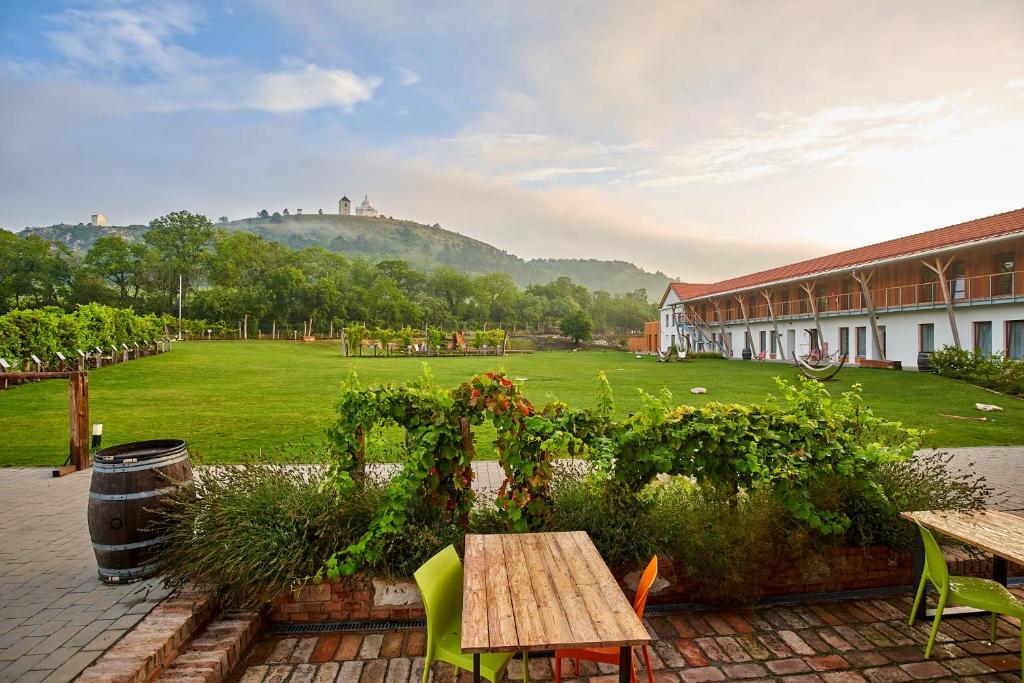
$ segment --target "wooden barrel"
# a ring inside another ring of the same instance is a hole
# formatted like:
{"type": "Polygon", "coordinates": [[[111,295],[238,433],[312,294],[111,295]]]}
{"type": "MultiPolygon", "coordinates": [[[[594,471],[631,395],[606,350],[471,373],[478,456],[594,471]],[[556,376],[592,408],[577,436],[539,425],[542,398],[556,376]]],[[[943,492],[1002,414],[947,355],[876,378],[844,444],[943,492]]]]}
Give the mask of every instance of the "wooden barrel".
{"type": "Polygon", "coordinates": [[[926,351],[922,351],[918,353],[917,362],[917,367],[920,372],[932,372],[930,361],[931,352],[926,351]]]}
{"type": "Polygon", "coordinates": [[[88,511],[89,528],[101,580],[110,583],[126,583],[148,576],[153,573],[151,558],[161,540],[156,531],[148,529],[155,516],[150,510],[159,509],[162,499],[184,483],[192,481],[192,471],[186,442],[179,440],[155,440],[125,444],[97,451],[94,456],[88,511]]]}

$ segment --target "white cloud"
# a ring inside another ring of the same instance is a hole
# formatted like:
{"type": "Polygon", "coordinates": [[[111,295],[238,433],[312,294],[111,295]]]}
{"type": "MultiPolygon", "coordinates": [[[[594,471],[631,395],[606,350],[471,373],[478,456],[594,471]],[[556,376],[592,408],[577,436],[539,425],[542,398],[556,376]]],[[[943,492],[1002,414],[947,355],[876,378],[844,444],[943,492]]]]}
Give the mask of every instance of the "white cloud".
{"type": "Polygon", "coordinates": [[[349,71],[333,69],[323,69],[314,64],[308,64],[303,69],[258,74],[242,89],[253,94],[248,98],[239,93],[237,98],[222,100],[219,108],[249,108],[278,113],[330,107],[351,111],[356,104],[370,100],[374,90],[381,83],[379,78],[362,78],[349,71]]]}
{"type": "Polygon", "coordinates": [[[418,83],[422,80],[419,74],[412,70],[405,67],[398,67],[399,81],[398,81],[401,86],[406,86],[418,83]]]}
{"type": "MultiPolygon", "coordinates": [[[[45,80],[48,75],[53,82],[73,80],[106,92],[119,106],[132,111],[156,111],[253,109],[276,114],[328,108],[350,111],[358,104],[370,100],[381,79],[361,76],[349,70],[326,67],[313,62],[298,63],[283,57],[284,68],[274,71],[255,70],[231,58],[203,55],[179,45],[179,38],[200,31],[203,17],[191,3],[99,3],[91,9],[69,9],[49,19],[56,28],[47,34],[52,44],[66,62],[40,75],[41,67],[33,68],[35,80],[45,80]]],[[[0,72],[15,75],[26,68],[8,64],[0,72]]]]}

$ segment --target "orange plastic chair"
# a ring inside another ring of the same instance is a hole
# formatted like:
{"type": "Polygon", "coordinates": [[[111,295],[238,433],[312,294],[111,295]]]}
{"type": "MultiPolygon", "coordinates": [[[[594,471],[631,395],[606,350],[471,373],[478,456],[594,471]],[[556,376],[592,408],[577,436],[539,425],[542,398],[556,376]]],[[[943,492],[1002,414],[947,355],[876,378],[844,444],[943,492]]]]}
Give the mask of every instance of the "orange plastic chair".
{"type": "MultiPolygon", "coordinates": [[[[620,665],[620,647],[603,647],[601,648],[588,648],[555,650],[554,659],[555,683],[561,683],[561,659],[568,658],[575,660],[575,674],[579,676],[579,660],[585,660],[620,665]]],[[[644,571],[638,584],[634,605],[634,609],[638,617],[642,620],[649,591],[657,575],[658,569],[657,557],[655,554],[644,571]]],[[[648,648],[644,644],[642,651],[647,673],[648,683],[653,683],[653,677],[649,657],[648,648]]],[[[631,656],[630,666],[631,674],[630,680],[635,683],[636,679],[635,666],[631,656]]]]}

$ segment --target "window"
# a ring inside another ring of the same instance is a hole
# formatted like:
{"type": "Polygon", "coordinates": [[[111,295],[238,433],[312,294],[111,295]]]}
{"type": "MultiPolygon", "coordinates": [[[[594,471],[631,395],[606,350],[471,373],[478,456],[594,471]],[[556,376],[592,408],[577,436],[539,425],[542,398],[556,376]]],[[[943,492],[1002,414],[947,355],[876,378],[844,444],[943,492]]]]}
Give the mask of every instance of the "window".
{"type": "Polygon", "coordinates": [[[1016,320],[1014,321],[1008,321],[1006,325],[1007,339],[1007,357],[1016,359],[1020,359],[1024,358],[1024,320],[1016,320]]]}
{"type": "Polygon", "coordinates": [[[867,336],[866,331],[866,327],[861,326],[855,328],[856,342],[856,356],[861,357],[866,357],[866,342],[867,336]]]}
{"type": "Polygon", "coordinates": [[[974,350],[986,356],[991,355],[992,351],[992,323],[989,321],[985,322],[974,322],[974,350]]]}
{"type": "Polygon", "coordinates": [[[934,323],[919,324],[919,351],[924,352],[930,352],[934,351],[934,323]]]}
{"type": "Polygon", "coordinates": [[[951,300],[958,300],[966,298],[966,287],[965,268],[963,260],[952,263],[947,273],[947,282],[949,289],[951,300]]]}
{"type": "Polygon", "coordinates": [[[778,340],[779,342],[778,336],[776,332],[772,331],[771,334],[771,354],[776,354],[777,352],[778,340]]]}
{"type": "Polygon", "coordinates": [[[1013,293],[1013,287],[1015,264],[1015,255],[1011,252],[997,255],[995,270],[996,274],[992,279],[992,296],[1005,296],[1013,293]]]}
{"type": "Polygon", "coordinates": [[[766,331],[759,331],[759,351],[763,353],[766,351],[766,331]]]}
{"type": "Polygon", "coordinates": [[[841,356],[849,357],[849,327],[839,327],[839,350],[841,356]]]}
{"type": "Polygon", "coordinates": [[[665,326],[667,329],[670,325],[670,319],[669,314],[666,313],[665,316],[665,326]]]}
{"type": "Polygon", "coordinates": [[[672,334],[670,338],[670,344],[669,348],[670,350],[674,347],[676,346],[676,335],[672,334]]]}

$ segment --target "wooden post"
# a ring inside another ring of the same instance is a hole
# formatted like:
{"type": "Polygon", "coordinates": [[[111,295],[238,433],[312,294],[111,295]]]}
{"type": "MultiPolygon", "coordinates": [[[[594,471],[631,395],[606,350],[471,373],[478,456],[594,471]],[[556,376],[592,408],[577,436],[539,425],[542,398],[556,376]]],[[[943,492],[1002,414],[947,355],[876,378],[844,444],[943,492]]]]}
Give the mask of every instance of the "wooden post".
{"type": "Polygon", "coordinates": [[[243,339],[248,340],[248,313],[244,314],[243,333],[243,339]]]}
{"type": "Polygon", "coordinates": [[[817,343],[819,352],[823,351],[823,337],[815,293],[816,284],[816,280],[813,280],[809,283],[802,283],[798,286],[808,295],[817,333],[817,343]]]}
{"type": "Polygon", "coordinates": [[[959,349],[962,348],[953,306],[948,284],[945,274],[947,270],[957,255],[953,254],[943,265],[940,258],[936,257],[934,264],[921,260],[923,265],[937,274],[939,278],[939,282],[948,316],[955,347],[959,349]]]}
{"type": "Polygon", "coordinates": [[[741,312],[744,319],[746,331],[746,342],[745,347],[750,349],[752,355],[754,355],[754,341],[748,315],[745,304],[744,298],[740,295],[735,295],[735,298],[739,304],[741,312]]]}
{"type": "Polygon", "coordinates": [[[329,338],[333,340],[333,319],[332,319],[329,324],[329,338]]]}
{"type": "Polygon", "coordinates": [[[349,351],[344,329],[343,327],[340,332],[340,336],[342,352],[344,357],[348,357],[349,351]]]}
{"type": "Polygon", "coordinates": [[[721,343],[723,348],[727,351],[730,357],[733,355],[732,347],[728,340],[724,324],[724,321],[720,306],[717,300],[712,300],[712,304],[715,310],[717,316],[722,337],[721,343]]]}
{"type": "Polygon", "coordinates": [[[786,358],[780,331],[779,331],[772,301],[772,293],[770,290],[766,289],[761,292],[766,300],[770,317],[772,321],[774,334],[775,334],[777,348],[779,352],[779,356],[784,359],[786,358]]]}
{"type": "Polygon", "coordinates": [[[882,350],[879,330],[872,298],[869,289],[869,285],[874,273],[873,271],[865,273],[860,271],[851,271],[851,277],[860,284],[864,303],[868,311],[869,319],[873,334],[873,345],[879,360],[885,360],[885,355],[882,350]]]}
{"type": "Polygon", "coordinates": [[[272,331],[271,340],[276,339],[276,320],[272,322],[272,331]]]}

